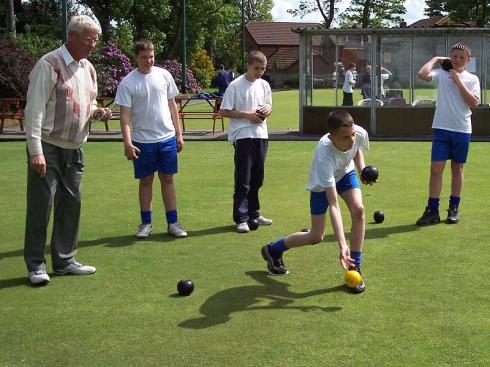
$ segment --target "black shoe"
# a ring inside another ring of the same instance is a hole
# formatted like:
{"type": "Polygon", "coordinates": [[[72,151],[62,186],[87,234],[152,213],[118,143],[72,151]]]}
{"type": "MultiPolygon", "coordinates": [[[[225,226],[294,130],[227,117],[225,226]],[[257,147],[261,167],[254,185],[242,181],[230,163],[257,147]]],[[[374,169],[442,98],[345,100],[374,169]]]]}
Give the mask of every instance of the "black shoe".
{"type": "Polygon", "coordinates": [[[357,286],[355,287],[350,287],[346,286],[350,292],[357,294],[364,292],[366,287],[365,284],[364,279],[362,276],[362,274],[359,268],[351,267],[350,266],[349,270],[354,270],[361,274],[361,280],[357,286]]]}
{"type": "Polygon", "coordinates": [[[431,224],[435,224],[440,222],[440,218],[439,211],[437,210],[432,212],[429,206],[427,206],[422,216],[417,220],[416,224],[420,226],[431,224]]]}
{"type": "Polygon", "coordinates": [[[267,265],[270,275],[285,275],[289,273],[288,269],[285,266],[283,262],[282,255],[278,256],[273,256],[269,251],[269,247],[270,243],[262,247],[261,252],[263,258],[267,261],[267,265]]]}
{"type": "Polygon", "coordinates": [[[450,206],[448,210],[446,211],[448,212],[447,221],[448,224],[454,224],[459,223],[460,219],[458,213],[458,207],[456,206],[450,206]]]}

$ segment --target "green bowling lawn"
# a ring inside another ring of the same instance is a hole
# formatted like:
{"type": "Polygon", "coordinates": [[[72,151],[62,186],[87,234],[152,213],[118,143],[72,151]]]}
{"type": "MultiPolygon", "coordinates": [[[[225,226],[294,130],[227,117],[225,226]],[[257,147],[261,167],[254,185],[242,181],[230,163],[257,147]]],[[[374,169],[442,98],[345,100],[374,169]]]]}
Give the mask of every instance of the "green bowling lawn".
{"type": "MultiPolygon", "coordinates": [[[[359,296],[345,292],[338,257],[338,248],[329,222],[323,244],[289,251],[283,258],[291,273],[284,277],[268,277],[259,250],[265,243],[309,225],[308,194],[304,187],[315,142],[270,142],[265,184],[261,193],[263,214],[274,219],[273,225],[248,234],[236,234],[230,219],[233,182],[233,150],[227,142],[188,142],[180,155],[179,172],[176,178],[180,219],[189,233],[189,238],[176,240],[168,237],[158,187],[154,186],[154,234],[145,242],[133,238],[139,219],[136,180],[132,179],[132,166],[124,159],[122,143],[89,143],[85,145],[86,161],[78,260],[98,267],[93,276],[53,276],[49,286],[34,288],[27,284],[23,255],[25,203],[25,145],[21,143],[0,143],[0,356],[0,366],[344,366],[486,366],[489,360],[490,322],[488,280],[489,227],[487,202],[490,196],[489,143],[471,143],[461,207],[462,223],[455,225],[442,224],[421,228],[414,225],[426,205],[430,143],[372,142],[366,160],[380,169],[379,184],[363,188],[367,222],[363,269],[368,290],[359,296]],[[176,283],[184,276],[193,280],[197,288],[189,298],[176,296],[176,283]],[[384,210],[385,222],[373,224],[373,211],[384,210]]],[[[447,171],[441,200],[443,216],[449,194],[447,171]]],[[[344,224],[348,232],[351,222],[343,205],[344,224]]],[[[52,265],[47,253],[47,269],[52,265]]]]}

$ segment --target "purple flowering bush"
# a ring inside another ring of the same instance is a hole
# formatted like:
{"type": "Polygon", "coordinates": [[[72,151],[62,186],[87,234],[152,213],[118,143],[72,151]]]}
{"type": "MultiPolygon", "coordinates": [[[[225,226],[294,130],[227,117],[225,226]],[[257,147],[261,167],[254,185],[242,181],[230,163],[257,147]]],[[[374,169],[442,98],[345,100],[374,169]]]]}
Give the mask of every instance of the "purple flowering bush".
{"type": "MultiPolygon", "coordinates": [[[[165,60],[161,65],[156,65],[165,69],[170,72],[170,73],[174,79],[176,84],[180,91],[182,90],[181,85],[182,87],[182,64],[174,60],[165,60]]],[[[197,81],[193,72],[190,68],[186,68],[186,92],[199,93],[201,89],[197,81]]]]}
{"type": "Polygon", "coordinates": [[[99,96],[114,97],[118,86],[122,79],[134,69],[129,58],[113,43],[109,43],[108,45],[96,50],[91,58],[91,60],[97,72],[98,92],[99,96]]]}
{"type": "Polygon", "coordinates": [[[3,39],[5,40],[0,40],[0,98],[17,98],[26,96],[29,82],[29,75],[35,63],[35,59],[19,44],[12,40],[3,39]]]}

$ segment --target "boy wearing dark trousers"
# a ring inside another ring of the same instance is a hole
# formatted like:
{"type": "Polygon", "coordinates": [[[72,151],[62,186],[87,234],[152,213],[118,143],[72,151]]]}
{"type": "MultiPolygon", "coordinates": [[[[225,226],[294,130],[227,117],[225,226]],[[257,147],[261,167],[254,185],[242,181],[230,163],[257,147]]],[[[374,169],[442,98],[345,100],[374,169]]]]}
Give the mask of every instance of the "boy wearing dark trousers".
{"type": "Polygon", "coordinates": [[[272,97],[270,85],[261,78],[266,70],[267,62],[266,56],[261,51],[252,51],[247,55],[246,73],[232,81],[225,92],[220,109],[222,115],[230,119],[228,139],[234,146],[235,182],[233,200],[233,219],[236,224],[236,232],[241,233],[246,233],[250,231],[248,222],[253,219],[257,220],[259,225],[271,225],[273,221],[260,215],[259,190],[263,183],[264,177],[264,166],[268,145],[267,117],[271,114],[272,97]]]}

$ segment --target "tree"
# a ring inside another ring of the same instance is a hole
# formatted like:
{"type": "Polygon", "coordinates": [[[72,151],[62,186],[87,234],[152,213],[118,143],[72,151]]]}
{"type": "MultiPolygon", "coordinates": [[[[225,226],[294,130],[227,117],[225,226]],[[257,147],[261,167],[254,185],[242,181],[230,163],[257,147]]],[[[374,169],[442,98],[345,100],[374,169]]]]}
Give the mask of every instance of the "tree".
{"type": "Polygon", "coordinates": [[[273,6],[273,0],[245,0],[244,9],[245,7],[245,18],[247,21],[254,20],[268,21],[272,21],[271,10],[273,6]]]}
{"type": "Polygon", "coordinates": [[[307,15],[315,12],[320,11],[321,14],[324,20],[324,28],[329,29],[335,17],[335,13],[339,10],[335,7],[336,3],[341,2],[338,0],[300,0],[298,9],[288,9],[287,12],[291,14],[295,17],[300,17],[302,18],[307,15]]]}
{"type": "Polygon", "coordinates": [[[403,0],[353,0],[350,5],[341,17],[342,25],[355,26],[361,26],[363,29],[369,26],[374,27],[389,27],[400,23],[402,19],[401,16],[407,12],[403,0]]]}
{"type": "Polygon", "coordinates": [[[15,38],[16,36],[15,16],[14,7],[14,0],[5,0],[5,14],[6,30],[10,37],[15,38]]]}
{"type": "MultiPolygon", "coordinates": [[[[30,33],[42,38],[57,39],[62,39],[62,34],[61,20],[62,10],[61,1],[45,0],[31,0],[22,2],[19,0],[15,0],[16,4],[17,33],[30,33]]],[[[79,14],[81,10],[75,0],[68,0],[67,3],[68,16],[79,14]]]]}
{"type": "Polygon", "coordinates": [[[441,16],[445,13],[443,3],[443,1],[439,0],[426,0],[426,4],[427,6],[424,10],[424,14],[431,18],[434,17],[441,16]]]}
{"type": "Polygon", "coordinates": [[[99,22],[101,27],[102,35],[101,33],[102,38],[105,43],[109,42],[110,37],[111,23],[112,21],[118,22],[125,18],[133,5],[134,0],[79,0],[79,2],[90,9],[99,22]]]}
{"type": "Polygon", "coordinates": [[[426,3],[425,14],[429,16],[443,15],[444,13],[464,21],[475,21],[479,27],[484,27],[490,23],[490,1],[488,0],[467,1],[455,0],[428,0],[426,3]]]}

